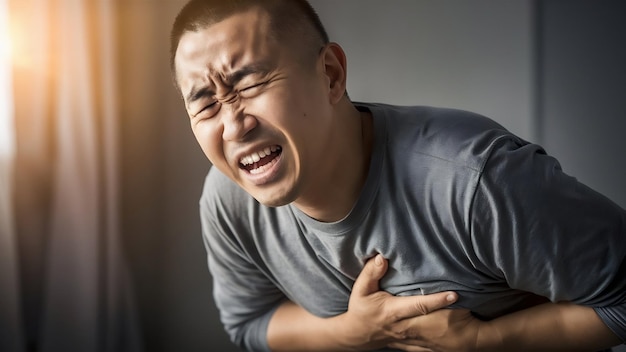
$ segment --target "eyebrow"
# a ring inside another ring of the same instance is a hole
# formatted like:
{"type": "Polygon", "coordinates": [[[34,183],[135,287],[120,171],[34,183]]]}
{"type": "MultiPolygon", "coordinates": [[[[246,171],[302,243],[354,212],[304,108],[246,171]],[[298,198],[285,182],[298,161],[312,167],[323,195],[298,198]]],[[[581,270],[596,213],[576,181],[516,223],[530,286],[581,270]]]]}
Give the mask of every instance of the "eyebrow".
{"type": "Polygon", "coordinates": [[[247,76],[254,74],[265,74],[269,71],[266,65],[259,63],[251,63],[253,64],[246,65],[235,71],[231,73],[226,75],[224,80],[227,85],[232,86],[236,85],[240,81],[247,76]]]}
{"type": "Polygon", "coordinates": [[[185,100],[187,103],[187,108],[194,102],[198,100],[204,96],[211,95],[215,94],[214,93],[209,87],[196,87],[194,86],[189,93],[185,96],[185,100]]]}
{"type": "MultiPolygon", "coordinates": [[[[250,75],[257,74],[266,74],[269,70],[266,65],[259,63],[254,63],[252,64],[246,65],[231,73],[225,75],[223,80],[225,84],[231,87],[235,85],[244,78],[250,75]]],[[[194,86],[189,93],[184,97],[187,102],[187,106],[204,96],[216,94],[215,92],[207,86],[201,87],[196,87],[194,86]]]]}

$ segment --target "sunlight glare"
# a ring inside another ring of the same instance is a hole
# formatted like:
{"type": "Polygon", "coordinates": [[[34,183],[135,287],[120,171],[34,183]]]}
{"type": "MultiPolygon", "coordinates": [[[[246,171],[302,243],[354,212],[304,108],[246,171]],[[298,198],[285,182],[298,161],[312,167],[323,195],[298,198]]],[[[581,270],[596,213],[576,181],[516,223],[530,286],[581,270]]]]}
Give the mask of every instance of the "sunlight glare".
{"type": "Polygon", "coordinates": [[[11,54],[11,39],[9,33],[8,5],[5,0],[0,0],[0,62],[4,65],[10,60],[11,54]]]}
{"type": "Polygon", "coordinates": [[[10,46],[8,5],[7,0],[0,0],[0,159],[4,159],[5,156],[11,156],[14,150],[13,127],[13,101],[11,78],[11,53],[10,46]]]}

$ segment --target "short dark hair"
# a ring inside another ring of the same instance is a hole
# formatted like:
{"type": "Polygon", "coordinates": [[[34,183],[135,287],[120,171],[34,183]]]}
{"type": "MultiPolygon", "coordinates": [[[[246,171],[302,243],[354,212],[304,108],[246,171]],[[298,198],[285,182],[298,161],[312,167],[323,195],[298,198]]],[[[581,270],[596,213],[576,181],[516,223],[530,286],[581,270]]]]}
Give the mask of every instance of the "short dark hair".
{"type": "Polygon", "coordinates": [[[173,77],[176,83],[176,74],[175,63],[176,53],[180,40],[184,33],[201,30],[224,19],[232,14],[243,11],[256,6],[260,7],[266,11],[270,17],[272,33],[279,39],[284,39],[288,37],[298,35],[298,40],[311,50],[319,51],[321,47],[329,42],[329,37],[318,15],[311,5],[305,0],[190,0],[181,10],[175,20],[171,31],[170,42],[170,66],[173,77]]]}

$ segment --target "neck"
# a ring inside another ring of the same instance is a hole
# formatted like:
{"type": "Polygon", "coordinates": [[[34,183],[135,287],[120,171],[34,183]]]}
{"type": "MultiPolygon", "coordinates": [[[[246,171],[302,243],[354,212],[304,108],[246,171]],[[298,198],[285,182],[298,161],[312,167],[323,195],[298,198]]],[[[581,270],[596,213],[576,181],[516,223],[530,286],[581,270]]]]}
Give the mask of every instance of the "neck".
{"type": "Polygon", "coordinates": [[[373,140],[372,118],[370,113],[360,112],[348,100],[344,107],[336,117],[337,125],[332,137],[328,155],[332,155],[333,157],[326,168],[315,175],[316,180],[313,186],[294,202],[297,207],[309,216],[319,221],[332,222],[340,220],[349,214],[359,196],[367,177],[373,140]]]}

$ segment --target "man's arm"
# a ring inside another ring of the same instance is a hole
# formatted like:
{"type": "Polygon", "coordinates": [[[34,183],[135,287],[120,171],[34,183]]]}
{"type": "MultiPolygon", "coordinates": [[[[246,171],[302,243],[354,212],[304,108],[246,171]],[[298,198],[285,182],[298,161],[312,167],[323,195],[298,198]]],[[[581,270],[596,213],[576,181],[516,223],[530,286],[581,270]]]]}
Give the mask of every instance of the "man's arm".
{"type": "Polygon", "coordinates": [[[605,325],[592,308],[568,303],[547,303],[502,317],[486,323],[479,341],[480,350],[491,351],[499,350],[497,346],[505,346],[511,351],[545,350],[586,351],[595,351],[617,345],[621,343],[620,339],[605,325]]]}
{"type": "Polygon", "coordinates": [[[452,292],[444,292],[427,296],[395,297],[379,289],[379,281],[387,270],[388,262],[379,255],[368,261],[354,284],[351,295],[347,312],[330,318],[321,318],[313,315],[292,302],[283,303],[274,313],[269,324],[267,338],[271,351],[362,351],[383,348],[391,342],[406,339],[410,324],[428,313],[445,307],[455,302],[458,296],[452,292]]]}
{"type": "Polygon", "coordinates": [[[507,315],[487,322],[476,319],[466,309],[441,309],[456,301],[456,294],[447,292],[424,296],[394,297],[379,289],[378,281],[383,277],[387,269],[387,262],[379,256],[368,262],[354,284],[347,313],[330,318],[322,318],[314,316],[292,302],[286,302],[279,307],[271,318],[268,329],[268,343],[271,351],[360,351],[388,347],[408,351],[505,351],[595,351],[617,345],[621,342],[600,319],[592,308],[566,303],[548,303],[507,315]]]}
{"type": "Polygon", "coordinates": [[[391,343],[390,347],[406,351],[421,351],[425,348],[440,351],[596,351],[620,344],[620,340],[600,319],[592,308],[568,303],[547,303],[506,315],[491,321],[481,321],[473,317],[469,311],[462,309],[451,309],[434,312],[418,320],[413,318],[410,330],[411,338],[391,343]]]}
{"type": "Polygon", "coordinates": [[[626,337],[626,211],[608,199],[563,172],[557,160],[547,154],[539,147],[511,137],[501,139],[496,143],[484,168],[472,203],[471,222],[471,236],[476,268],[492,276],[501,278],[509,287],[548,298],[552,302],[571,302],[543,305],[498,318],[484,325],[487,333],[480,336],[499,337],[511,349],[529,349],[531,343],[533,350],[552,349],[597,349],[617,344],[626,337]]]}

